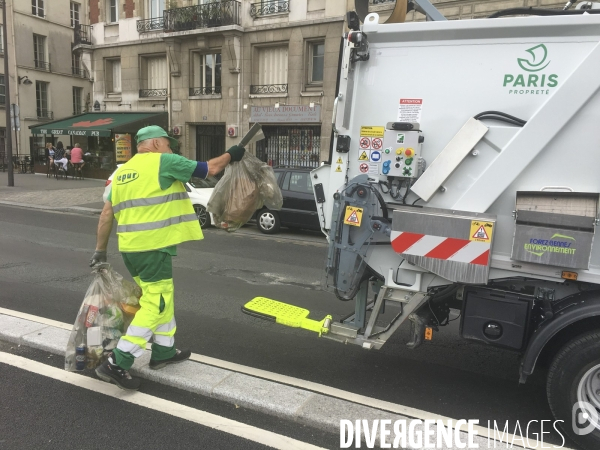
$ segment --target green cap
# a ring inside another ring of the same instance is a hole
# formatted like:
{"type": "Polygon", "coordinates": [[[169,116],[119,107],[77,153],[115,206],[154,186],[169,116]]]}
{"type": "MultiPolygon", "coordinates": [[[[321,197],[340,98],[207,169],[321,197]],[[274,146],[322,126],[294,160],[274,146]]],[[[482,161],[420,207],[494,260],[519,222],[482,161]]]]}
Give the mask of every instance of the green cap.
{"type": "Polygon", "coordinates": [[[162,137],[167,138],[170,142],[170,146],[172,150],[178,150],[178,142],[176,139],[172,138],[165,132],[163,128],[155,125],[151,125],[143,128],[138,131],[135,138],[137,144],[145,140],[154,138],[158,138],[162,137]]]}

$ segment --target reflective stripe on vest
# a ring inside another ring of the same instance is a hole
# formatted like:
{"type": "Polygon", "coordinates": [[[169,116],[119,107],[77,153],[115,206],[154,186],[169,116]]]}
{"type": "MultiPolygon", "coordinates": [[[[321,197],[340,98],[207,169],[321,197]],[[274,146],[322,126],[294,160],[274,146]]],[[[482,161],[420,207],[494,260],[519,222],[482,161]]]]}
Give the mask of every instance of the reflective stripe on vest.
{"type": "Polygon", "coordinates": [[[120,233],[142,231],[154,230],[167,227],[171,225],[178,224],[184,222],[190,222],[199,221],[196,213],[192,214],[176,217],[154,222],[149,222],[137,224],[125,225],[118,225],[117,232],[120,233]]]}
{"type": "Polygon", "coordinates": [[[156,205],[169,202],[169,201],[178,200],[189,198],[187,192],[183,192],[156,197],[143,199],[139,199],[124,201],[116,205],[113,205],[113,211],[115,214],[127,208],[130,208],[138,206],[147,206],[156,205]]]}
{"type": "Polygon", "coordinates": [[[176,180],[171,186],[164,190],[160,188],[159,176],[161,153],[143,153],[135,155],[132,159],[117,170],[113,178],[111,199],[113,204],[113,211],[118,222],[117,233],[119,237],[119,251],[124,252],[144,252],[169,247],[190,240],[198,240],[203,238],[199,223],[191,202],[183,184],[176,180]]]}

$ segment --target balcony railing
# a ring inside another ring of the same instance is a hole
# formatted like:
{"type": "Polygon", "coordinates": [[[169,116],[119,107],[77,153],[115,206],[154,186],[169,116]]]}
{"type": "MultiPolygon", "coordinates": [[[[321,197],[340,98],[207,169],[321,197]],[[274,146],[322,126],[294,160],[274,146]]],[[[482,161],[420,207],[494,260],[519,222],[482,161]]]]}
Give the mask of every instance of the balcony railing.
{"type": "Polygon", "coordinates": [[[222,91],[220,86],[216,86],[214,87],[190,87],[189,90],[189,96],[198,96],[216,94],[221,94],[222,91]]]}
{"type": "Polygon", "coordinates": [[[164,31],[169,32],[206,28],[219,27],[229,25],[241,25],[240,16],[241,2],[232,0],[226,0],[224,1],[216,2],[187,7],[171,9],[164,12],[164,31]]]}
{"type": "Polygon", "coordinates": [[[86,69],[72,66],[72,74],[76,76],[78,76],[82,78],[89,78],[89,73],[86,69]]]}
{"type": "Polygon", "coordinates": [[[288,84],[276,84],[272,85],[250,85],[250,94],[273,94],[288,93],[288,84]]]}
{"type": "Polygon", "coordinates": [[[51,70],[51,64],[48,62],[38,60],[34,60],[34,68],[44,70],[50,72],[51,70]]]}
{"type": "Polygon", "coordinates": [[[164,89],[140,89],[139,92],[139,97],[141,98],[162,97],[166,97],[167,95],[167,90],[166,88],[164,89]]]}
{"type": "Polygon", "coordinates": [[[137,31],[140,33],[144,33],[156,31],[162,31],[164,28],[164,21],[163,16],[159,18],[155,18],[143,20],[137,20],[137,31]]]}
{"type": "Polygon", "coordinates": [[[74,28],[74,45],[84,44],[87,45],[92,45],[91,36],[91,25],[76,24],[74,28]]]}
{"type": "Polygon", "coordinates": [[[288,13],[290,12],[290,8],[289,1],[267,1],[263,2],[255,3],[250,4],[250,15],[255,18],[273,14],[288,13]]]}
{"type": "Polygon", "coordinates": [[[53,112],[46,109],[39,109],[38,107],[37,112],[37,118],[40,119],[49,119],[49,120],[53,119],[53,112]]]}

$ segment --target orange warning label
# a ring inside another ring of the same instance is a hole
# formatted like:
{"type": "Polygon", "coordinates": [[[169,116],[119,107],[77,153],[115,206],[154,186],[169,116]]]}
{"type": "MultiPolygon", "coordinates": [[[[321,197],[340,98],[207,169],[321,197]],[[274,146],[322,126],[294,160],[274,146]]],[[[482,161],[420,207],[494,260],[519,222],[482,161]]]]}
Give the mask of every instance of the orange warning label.
{"type": "Polygon", "coordinates": [[[364,208],[360,208],[348,206],[347,205],[344,217],[345,217],[344,224],[355,226],[360,226],[362,221],[363,209],[364,208]]]}
{"type": "Polygon", "coordinates": [[[492,236],[494,224],[493,222],[471,221],[470,238],[471,241],[483,242],[490,243],[492,236]]]}

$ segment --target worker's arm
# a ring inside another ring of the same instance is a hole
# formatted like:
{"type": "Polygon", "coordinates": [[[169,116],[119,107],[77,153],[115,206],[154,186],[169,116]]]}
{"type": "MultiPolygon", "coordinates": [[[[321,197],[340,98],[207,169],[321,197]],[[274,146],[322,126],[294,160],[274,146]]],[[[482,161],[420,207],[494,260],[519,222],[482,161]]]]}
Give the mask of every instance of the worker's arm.
{"type": "Polygon", "coordinates": [[[206,162],[206,175],[203,176],[204,168],[204,163],[198,163],[198,168],[194,171],[193,175],[202,178],[206,178],[206,176],[216,175],[225,169],[226,166],[231,162],[236,162],[241,160],[245,152],[245,148],[235,145],[226,150],[228,151],[223,154],[206,162]]]}
{"type": "Polygon", "coordinates": [[[106,201],[99,219],[97,233],[97,240],[95,253],[90,261],[90,266],[107,261],[107,247],[112,229],[114,215],[111,201],[106,201]]]}
{"type": "Polygon", "coordinates": [[[208,167],[208,171],[207,175],[210,176],[215,175],[219,173],[224,170],[226,166],[230,163],[231,159],[231,155],[229,153],[225,153],[212,159],[207,162],[208,167]]]}

